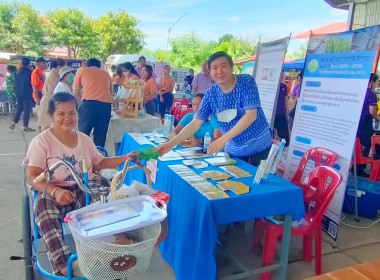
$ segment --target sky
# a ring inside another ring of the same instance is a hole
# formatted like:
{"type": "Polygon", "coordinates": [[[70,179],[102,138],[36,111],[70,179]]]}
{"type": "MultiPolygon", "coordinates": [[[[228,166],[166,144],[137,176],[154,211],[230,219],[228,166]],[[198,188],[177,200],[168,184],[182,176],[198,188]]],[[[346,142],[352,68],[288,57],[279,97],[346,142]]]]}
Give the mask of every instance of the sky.
{"type": "Polygon", "coordinates": [[[224,34],[228,33],[243,38],[262,38],[262,40],[270,41],[302,32],[334,22],[347,20],[348,14],[346,10],[334,9],[323,0],[240,0],[158,0],[137,0],[133,1],[119,0],[67,0],[63,1],[49,0],[24,0],[42,13],[54,9],[59,9],[72,7],[80,9],[88,15],[95,18],[111,10],[115,11],[122,7],[127,13],[135,16],[139,20],[137,25],[145,34],[145,47],[151,50],[162,49],[167,49],[168,31],[171,26],[170,39],[191,32],[195,32],[205,40],[216,40],[224,34]],[[179,21],[175,23],[183,14],[185,14],[179,21]]]}

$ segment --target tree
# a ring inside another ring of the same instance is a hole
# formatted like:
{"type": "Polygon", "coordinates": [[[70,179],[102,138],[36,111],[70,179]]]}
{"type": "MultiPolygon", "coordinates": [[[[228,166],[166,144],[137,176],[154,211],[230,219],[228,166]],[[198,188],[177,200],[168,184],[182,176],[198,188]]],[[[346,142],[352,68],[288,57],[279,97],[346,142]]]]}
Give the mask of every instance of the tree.
{"type": "Polygon", "coordinates": [[[99,42],[97,42],[97,38],[94,27],[94,21],[78,9],[70,8],[65,10],[55,10],[47,12],[48,22],[48,30],[50,45],[53,46],[63,46],[67,47],[69,56],[75,58],[81,55],[90,55],[98,58],[99,42]]]}
{"type": "Polygon", "coordinates": [[[160,49],[153,51],[147,49],[143,49],[142,53],[147,54],[153,56],[158,61],[165,62],[165,61],[170,63],[173,66],[177,66],[172,63],[173,61],[173,55],[172,51],[162,50],[160,49]]]}
{"type": "Polygon", "coordinates": [[[39,14],[37,10],[33,9],[31,5],[26,3],[0,3],[0,50],[18,53],[19,54],[25,54],[25,52],[30,51],[36,52],[39,56],[45,53],[47,46],[46,38],[44,36],[44,24],[43,19],[39,14]]]}
{"type": "Polygon", "coordinates": [[[95,27],[97,34],[99,34],[100,46],[100,55],[105,58],[112,54],[137,53],[142,50],[144,43],[144,33],[136,27],[137,23],[138,23],[136,18],[126,13],[124,9],[121,9],[117,12],[108,11],[106,15],[100,17],[96,22],[95,27]]]}
{"type": "Polygon", "coordinates": [[[192,68],[198,71],[201,69],[202,62],[207,59],[212,53],[213,48],[215,47],[216,43],[212,41],[205,41],[198,36],[196,32],[191,32],[174,39],[170,42],[172,49],[172,61],[170,61],[173,66],[185,68],[192,68]]]}
{"type": "Polygon", "coordinates": [[[286,58],[291,58],[296,60],[305,58],[307,49],[307,42],[306,42],[299,46],[298,50],[296,50],[286,54],[286,58]]]}
{"type": "Polygon", "coordinates": [[[241,38],[240,39],[236,38],[231,34],[224,34],[223,36],[219,38],[218,42],[219,42],[217,46],[213,49],[213,52],[221,51],[225,51],[227,53],[231,56],[233,60],[246,57],[252,56],[256,47],[255,45],[250,42],[241,38]]]}

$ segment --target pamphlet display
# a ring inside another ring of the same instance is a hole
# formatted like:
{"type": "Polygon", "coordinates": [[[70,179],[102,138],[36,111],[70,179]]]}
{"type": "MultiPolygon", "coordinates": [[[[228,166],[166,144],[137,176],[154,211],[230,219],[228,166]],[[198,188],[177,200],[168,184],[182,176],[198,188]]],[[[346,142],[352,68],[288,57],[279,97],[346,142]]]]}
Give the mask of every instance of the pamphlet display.
{"type": "Polygon", "coordinates": [[[333,151],[338,154],[339,158],[338,162],[334,167],[342,173],[344,178],[325,214],[323,221],[323,230],[336,241],[338,232],[341,212],[345,191],[347,178],[351,162],[353,149],[360,117],[372,67],[375,59],[380,35],[379,25],[368,28],[328,35],[315,35],[310,37],[301,89],[297,104],[289,149],[285,169],[285,179],[290,180],[293,176],[304,153],[312,147],[324,147],[333,151]]]}
{"type": "Polygon", "coordinates": [[[289,37],[287,37],[282,39],[264,44],[259,44],[256,56],[253,75],[257,85],[260,97],[261,107],[263,110],[269,124],[273,129],[274,117],[276,111],[278,91],[279,91],[279,85],[283,64],[284,57],[288,46],[289,37]]]}

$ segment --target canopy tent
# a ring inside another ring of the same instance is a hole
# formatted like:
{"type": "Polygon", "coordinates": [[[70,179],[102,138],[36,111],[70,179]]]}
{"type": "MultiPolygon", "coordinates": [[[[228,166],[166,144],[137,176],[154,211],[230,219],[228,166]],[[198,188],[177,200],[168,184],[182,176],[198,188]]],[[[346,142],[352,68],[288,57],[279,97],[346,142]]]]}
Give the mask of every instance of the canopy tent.
{"type": "Polygon", "coordinates": [[[335,8],[342,9],[348,10],[347,9],[349,8],[349,4],[352,3],[358,2],[360,1],[350,0],[323,0],[331,6],[335,8]]]}
{"type": "Polygon", "coordinates": [[[283,68],[284,70],[297,69],[303,69],[305,61],[305,59],[300,59],[298,60],[286,62],[284,62],[283,68]]]}
{"type": "Polygon", "coordinates": [[[320,27],[307,31],[292,36],[293,39],[300,39],[309,38],[311,34],[329,34],[334,33],[343,32],[347,30],[347,21],[340,21],[342,22],[337,22],[320,27]]]}

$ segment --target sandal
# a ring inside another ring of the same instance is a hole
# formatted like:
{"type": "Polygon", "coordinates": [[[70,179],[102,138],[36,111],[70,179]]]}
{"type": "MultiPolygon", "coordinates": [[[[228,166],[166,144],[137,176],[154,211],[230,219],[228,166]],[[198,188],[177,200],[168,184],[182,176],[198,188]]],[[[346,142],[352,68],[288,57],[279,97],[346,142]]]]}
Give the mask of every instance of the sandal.
{"type": "Polygon", "coordinates": [[[12,124],[9,128],[13,130],[15,129],[15,124],[12,124]]]}
{"type": "Polygon", "coordinates": [[[25,132],[33,132],[36,130],[29,127],[27,127],[22,130],[25,132]]]}

